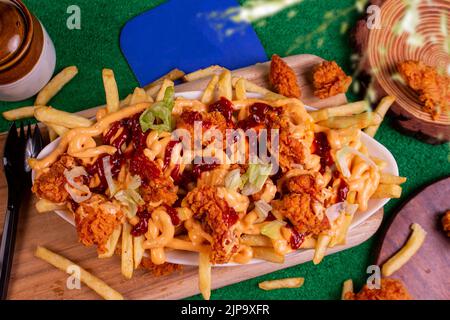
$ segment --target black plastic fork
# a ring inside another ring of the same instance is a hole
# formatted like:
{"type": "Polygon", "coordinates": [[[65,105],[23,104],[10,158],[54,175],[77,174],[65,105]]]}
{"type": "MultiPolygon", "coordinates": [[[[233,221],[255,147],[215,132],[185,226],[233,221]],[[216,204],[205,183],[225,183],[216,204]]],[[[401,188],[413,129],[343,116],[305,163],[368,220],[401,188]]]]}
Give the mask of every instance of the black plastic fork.
{"type": "Polygon", "coordinates": [[[33,134],[30,123],[28,126],[26,135],[23,123],[20,124],[19,133],[14,122],[10,129],[6,140],[3,158],[3,164],[8,186],[8,201],[2,238],[0,246],[0,299],[3,300],[7,298],[8,287],[15,246],[15,241],[21,202],[28,193],[31,186],[31,169],[26,161],[32,157],[36,157],[43,147],[43,140],[38,126],[36,125],[33,134]]]}

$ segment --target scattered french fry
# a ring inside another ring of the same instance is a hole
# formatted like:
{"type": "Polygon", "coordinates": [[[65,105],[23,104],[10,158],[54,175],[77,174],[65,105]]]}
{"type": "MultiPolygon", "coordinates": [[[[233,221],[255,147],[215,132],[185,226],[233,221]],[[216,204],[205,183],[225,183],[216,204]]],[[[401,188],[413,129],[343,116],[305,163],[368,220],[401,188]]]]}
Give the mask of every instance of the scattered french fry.
{"type": "Polygon", "coordinates": [[[105,93],[106,97],[106,102],[108,114],[116,111],[119,110],[120,105],[120,101],[119,96],[116,80],[115,79],[113,70],[109,69],[103,69],[102,74],[105,93]]]}
{"type": "Polygon", "coordinates": [[[35,205],[37,212],[41,213],[53,211],[58,210],[65,210],[66,208],[66,206],[62,203],[55,203],[45,199],[41,199],[37,201],[35,205]]]}
{"type": "Polygon", "coordinates": [[[23,107],[6,111],[2,113],[3,117],[7,120],[12,121],[21,119],[34,117],[34,113],[35,107],[33,106],[29,106],[27,107],[23,107]]]}
{"type": "Polygon", "coordinates": [[[393,184],[400,185],[406,182],[407,178],[393,175],[385,173],[381,173],[380,179],[380,183],[383,184],[393,184]]]}
{"type": "Polygon", "coordinates": [[[412,233],[404,247],[388,260],[382,267],[382,275],[387,278],[397,271],[405,264],[409,261],[420,248],[423,244],[425,240],[427,233],[418,223],[414,223],[411,225],[412,233]]]}
{"type": "Polygon", "coordinates": [[[218,97],[224,97],[229,100],[232,100],[232,89],[231,76],[231,72],[228,70],[224,70],[220,76],[219,78],[218,85],[218,97]]]}
{"type": "Polygon", "coordinates": [[[353,293],[354,291],[353,283],[352,279],[347,279],[343,284],[342,292],[341,296],[341,300],[347,300],[346,296],[350,293],[353,293]]]}
{"type": "Polygon", "coordinates": [[[134,262],[134,268],[137,269],[141,263],[144,254],[145,248],[144,250],[143,244],[145,240],[145,238],[143,235],[138,237],[133,237],[133,242],[134,242],[133,246],[134,262]]]}
{"type": "Polygon", "coordinates": [[[324,121],[330,118],[336,117],[349,116],[362,113],[369,110],[369,103],[364,100],[356,102],[346,104],[341,106],[330,108],[326,108],[310,112],[309,113],[312,118],[316,122],[324,121]]]}
{"type": "Polygon", "coordinates": [[[263,260],[276,263],[284,263],[285,259],[285,257],[284,256],[277,253],[276,253],[274,249],[269,247],[252,247],[253,251],[254,258],[263,260]]]}
{"type": "Polygon", "coordinates": [[[318,236],[318,237],[315,249],[315,251],[313,259],[313,263],[316,265],[320,263],[324,257],[329,244],[331,240],[331,237],[327,235],[323,234],[322,234],[318,236]]]}
{"type": "Polygon", "coordinates": [[[61,89],[77,75],[78,71],[77,66],[71,66],[64,69],[54,77],[52,79],[39,93],[35,101],[35,106],[45,106],[61,89]]]}
{"type": "Polygon", "coordinates": [[[36,118],[40,121],[45,123],[52,124],[68,128],[85,127],[90,127],[93,123],[92,121],[81,116],[71,113],[55,109],[51,107],[37,107],[34,113],[36,118]]]}
{"type": "Polygon", "coordinates": [[[319,126],[327,127],[333,129],[343,129],[353,127],[357,128],[362,129],[371,125],[378,124],[381,122],[381,118],[377,114],[373,112],[367,112],[359,114],[352,116],[346,116],[332,117],[318,123],[319,126]]]}
{"type": "Polygon", "coordinates": [[[133,241],[131,233],[131,225],[127,222],[123,223],[122,236],[122,242],[121,251],[122,249],[121,258],[121,271],[123,276],[128,279],[132,278],[134,264],[133,263],[133,241]]]}
{"type": "Polygon", "coordinates": [[[213,75],[206,88],[203,93],[203,94],[201,98],[201,102],[205,104],[209,104],[213,101],[215,92],[216,86],[219,80],[219,76],[217,75],[213,75]]]}
{"type": "Polygon", "coordinates": [[[258,284],[259,288],[266,291],[271,290],[279,289],[292,288],[297,288],[301,287],[304,283],[304,278],[300,277],[296,278],[289,278],[274,280],[268,281],[264,281],[258,284]]]}
{"type": "Polygon", "coordinates": [[[239,100],[243,100],[247,98],[246,91],[246,87],[245,82],[243,78],[240,78],[236,81],[235,86],[235,91],[236,99],[239,100]]]}
{"type": "Polygon", "coordinates": [[[63,126],[57,125],[55,124],[45,123],[49,129],[49,136],[51,131],[57,135],[57,136],[55,137],[64,135],[69,129],[63,126]]]}
{"type": "Polygon", "coordinates": [[[399,185],[395,184],[379,184],[378,188],[372,196],[371,198],[377,199],[390,198],[399,198],[401,197],[402,189],[399,185]]]}
{"type": "Polygon", "coordinates": [[[185,74],[184,72],[178,69],[173,69],[168,73],[164,75],[158,79],[149,84],[144,87],[144,90],[147,91],[157,86],[162,84],[165,79],[172,80],[170,81],[175,81],[181,79],[185,74]]]}
{"type": "Polygon", "coordinates": [[[79,268],[80,272],[80,280],[106,300],[123,300],[123,296],[121,294],[110,287],[104,282],[98,278],[94,276],[82,268],[71,261],[43,247],[38,246],[35,252],[35,256],[45,261],[59,269],[64,272],[70,274],[69,270],[73,267],[79,268]]]}
{"type": "Polygon", "coordinates": [[[56,132],[51,126],[47,125],[48,133],[50,142],[51,142],[58,138],[58,134],[56,132]]]}
{"type": "Polygon", "coordinates": [[[174,86],[174,82],[168,79],[165,79],[162,84],[155,100],[156,101],[162,101],[164,97],[166,89],[169,87],[173,87],[174,86]]]}
{"type": "Polygon", "coordinates": [[[118,225],[113,232],[109,238],[105,246],[106,247],[105,252],[102,253],[97,257],[102,258],[109,258],[113,256],[115,252],[118,243],[122,230],[122,225],[118,225]]]}
{"type": "Polygon", "coordinates": [[[204,69],[200,69],[185,75],[184,78],[183,76],[184,81],[189,82],[193,81],[212,76],[212,75],[217,74],[226,69],[218,65],[213,65],[204,69]]]}
{"type": "Polygon", "coordinates": [[[209,254],[209,251],[200,251],[199,254],[199,288],[202,295],[205,300],[209,300],[210,299],[211,291],[211,266],[209,254]]]}
{"type": "MultiPolygon", "coordinates": [[[[383,119],[389,109],[395,101],[395,97],[391,96],[387,96],[383,98],[382,98],[375,110],[376,113],[383,119]]],[[[379,128],[380,124],[370,126],[365,129],[365,133],[373,137],[374,137],[379,128]]]]}

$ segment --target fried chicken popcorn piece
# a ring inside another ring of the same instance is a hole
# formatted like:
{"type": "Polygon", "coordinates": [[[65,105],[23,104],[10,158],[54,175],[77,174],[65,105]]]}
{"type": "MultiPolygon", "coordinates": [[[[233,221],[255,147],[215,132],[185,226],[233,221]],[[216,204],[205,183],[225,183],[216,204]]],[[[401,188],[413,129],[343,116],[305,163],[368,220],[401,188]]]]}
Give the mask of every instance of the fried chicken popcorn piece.
{"type": "Polygon", "coordinates": [[[423,62],[419,61],[408,60],[398,64],[398,70],[410,88],[417,92],[419,99],[423,105],[423,109],[430,114],[435,121],[443,113],[448,112],[450,97],[450,77],[445,75],[440,75],[435,68],[424,64],[423,62]]]}
{"type": "Polygon", "coordinates": [[[450,237],[450,211],[449,209],[443,217],[442,220],[443,229],[447,234],[448,237],[450,237]]]}
{"type": "Polygon", "coordinates": [[[271,60],[269,78],[270,83],[276,92],[284,96],[292,98],[301,98],[301,91],[299,85],[298,85],[296,76],[292,68],[288,66],[286,62],[281,58],[278,55],[274,54],[271,60]]]}
{"type": "Polygon", "coordinates": [[[334,61],[325,61],[315,66],[313,73],[314,95],[320,99],[324,99],[329,97],[334,96],[340,93],[346,93],[352,81],[352,77],[346,75],[339,65],[334,61]]]}
{"type": "Polygon", "coordinates": [[[381,289],[369,289],[366,284],[360,292],[356,294],[351,292],[346,293],[346,300],[411,300],[412,298],[400,280],[393,279],[387,278],[381,278],[381,289]]]}
{"type": "Polygon", "coordinates": [[[105,245],[113,232],[117,225],[121,224],[123,214],[119,203],[115,201],[109,201],[104,195],[94,194],[90,199],[80,203],[75,212],[75,221],[80,242],[86,246],[97,245],[99,254],[105,252],[105,245]]]}

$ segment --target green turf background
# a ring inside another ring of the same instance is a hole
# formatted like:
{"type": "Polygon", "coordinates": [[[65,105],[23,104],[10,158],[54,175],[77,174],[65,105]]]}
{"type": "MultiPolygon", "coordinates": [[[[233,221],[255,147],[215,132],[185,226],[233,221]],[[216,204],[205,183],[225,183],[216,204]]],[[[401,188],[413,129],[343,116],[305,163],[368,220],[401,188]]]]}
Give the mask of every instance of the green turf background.
{"type": "MultiPolygon", "coordinates": [[[[69,111],[77,111],[105,103],[101,76],[101,68],[108,67],[114,69],[122,98],[138,84],[119,49],[119,36],[121,28],[128,20],[164,1],[157,0],[23,0],[43,23],[54,42],[57,53],[57,72],[67,65],[78,65],[79,75],[61,91],[52,101],[53,106],[69,111]],[[81,30],[69,30],[66,26],[67,6],[76,4],[81,8],[81,30]]],[[[349,72],[351,50],[349,46],[347,34],[341,31],[347,25],[353,25],[357,17],[357,11],[349,9],[354,5],[354,0],[305,0],[301,3],[288,8],[271,17],[255,22],[254,26],[268,56],[274,53],[286,55],[298,36],[312,35],[294,47],[289,54],[310,53],[315,54],[327,59],[334,59],[349,72]]],[[[318,266],[308,263],[216,290],[212,294],[212,299],[339,299],[342,281],[352,277],[357,287],[364,283],[366,276],[366,268],[370,260],[376,237],[368,241],[352,249],[329,256],[318,266]],[[294,276],[306,277],[303,288],[268,292],[257,289],[257,283],[263,280],[294,276]]],[[[388,118],[383,124],[376,138],[392,152],[398,163],[401,175],[409,177],[405,185],[402,199],[390,202],[386,207],[386,216],[390,216],[401,204],[409,196],[427,184],[450,174],[449,144],[432,146],[401,134],[396,129],[388,118]]],[[[5,110],[20,106],[32,104],[33,100],[17,103],[0,103],[0,110],[5,110]]],[[[1,118],[0,123],[0,131],[6,131],[9,124],[1,118]]]]}

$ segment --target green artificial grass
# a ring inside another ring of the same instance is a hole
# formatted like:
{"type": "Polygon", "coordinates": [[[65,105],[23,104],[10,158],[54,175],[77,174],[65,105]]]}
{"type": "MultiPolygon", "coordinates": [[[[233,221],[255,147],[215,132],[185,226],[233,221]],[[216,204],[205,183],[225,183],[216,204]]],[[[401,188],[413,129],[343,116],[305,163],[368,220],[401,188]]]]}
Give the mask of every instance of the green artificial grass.
{"type": "MultiPolygon", "coordinates": [[[[100,70],[105,67],[114,69],[121,97],[125,97],[136,86],[137,82],[120,51],[119,44],[119,36],[121,28],[129,19],[163,2],[162,0],[95,0],[79,0],[75,3],[71,0],[23,0],[42,22],[53,40],[57,51],[57,71],[69,65],[78,65],[79,71],[77,77],[62,90],[51,102],[52,106],[72,112],[103,104],[105,100],[100,70]],[[70,30],[66,27],[67,7],[76,3],[81,9],[81,30],[70,30]]],[[[261,19],[252,23],[269,57],[274,53],[282,55],[306,53],[315,54],[326,59],[335,60],[349,73],[351,51],[348,38],[348,27],[354,25],[358,15],[357,11],[352,9],[354,0],[331,1],[327,0],[305,0],[299,4],[289,7],[273,16],[261,19]]],[[[372,256],[372,252],[377,236],[354,248],[326,257],[320,265],[315,266],[310,262],[216,290],[212,294],[212,299],[339,299],[343,280],[353,278],[358,289],[367,279],[366,268],[372,256]],[[295,276],[305,277],[305,284],[302,288],[267,292],[257,288],[257,282],[264,280],[295,276]]],[[[391,200],[385,208],[385,217],[391,216],[398,207],[413,193],[435,180],[450,175],[449,144],[432,146],[397,132],[392,121],[388,117],[375,137],[392,152],[398,163],[401,175],[408,177],[401,200],[391,200]]],[[[0,102],[0,110],[6,110],[25,105],[32,105],[33,99],[17,103],[8,103],[0,102]]],[[[0,119],[0,131],[6,131],[9,125],[4,119],[0,119]]],[[[349,95],[350,100],[354,99],[354,95],[349,95]]],[[[199,295],[191,299],[201,299],[199,295]]]]}

